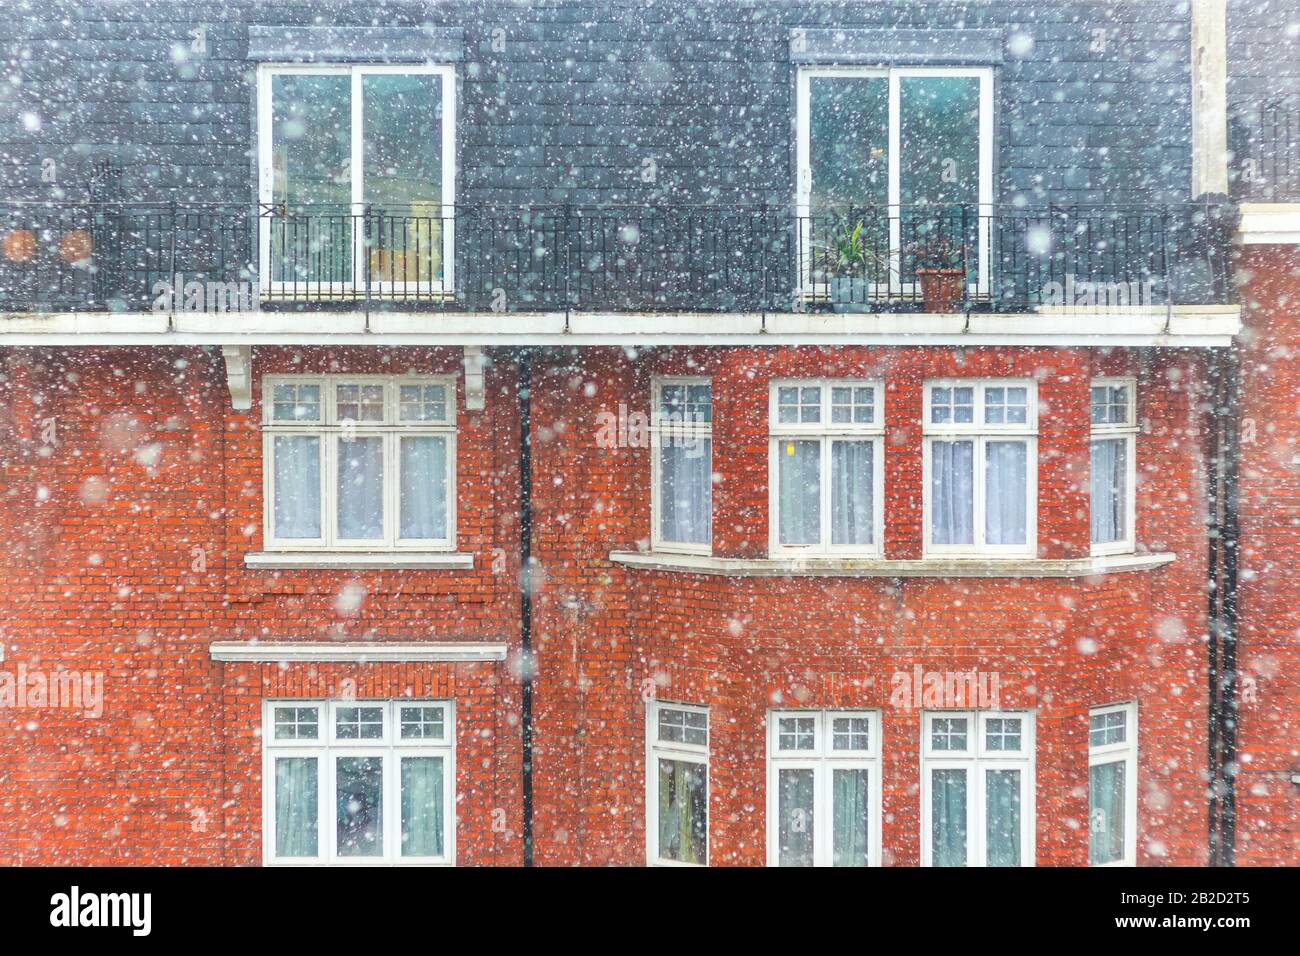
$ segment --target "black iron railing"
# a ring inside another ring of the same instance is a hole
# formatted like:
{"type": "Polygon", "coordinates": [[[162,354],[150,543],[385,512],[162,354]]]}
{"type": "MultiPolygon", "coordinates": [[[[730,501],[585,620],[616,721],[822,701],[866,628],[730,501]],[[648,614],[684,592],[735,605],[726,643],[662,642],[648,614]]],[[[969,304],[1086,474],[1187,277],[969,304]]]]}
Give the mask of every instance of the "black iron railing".
{"type": "Polygon", "coordinates": [[[1233,160],[1231,170],[1231,187],[1233,196],[1241,200],[1261,202],[1285,202],[1300,201],[1300,95],[1282,95],[1257,104],[1238,104],[1232,111],[1230,126],[1231,149],[1233,160]]]}
{"type": "Polygon", "coordinates": [[[794,211],[759,206],[358,208],[81,203],[0,205],[0,311],[187,311],[367,309],[493,311],[918,311],[1026,311],[1054,305],[1152,305],[1221,303],[1232,300],[1228,266],[1232,210],[1228,206],[1201,204],[1153,207],[843,207],[794,211]]]}

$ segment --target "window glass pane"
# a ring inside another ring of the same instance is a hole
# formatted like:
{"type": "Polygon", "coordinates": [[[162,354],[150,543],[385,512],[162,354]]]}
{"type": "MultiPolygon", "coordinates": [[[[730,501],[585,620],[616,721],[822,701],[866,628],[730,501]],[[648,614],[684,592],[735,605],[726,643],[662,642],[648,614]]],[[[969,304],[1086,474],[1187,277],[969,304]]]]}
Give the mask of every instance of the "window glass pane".
{"type": "Polygon", "coordinates": [[[660,387],[660,421],[681,424],[711,424],[711,383],[691,383],[689,384],[665,384],[660,387]]]}
{"type": "Polygon", "coordinates": [[[342,856],[379,856],[383,854],[382,787],[383,777],[381,756],[336,757],[336,827],[337,855],[342,856]]]}
{"type": "Polygon", "coordinates": [[[338,443],[337,485],[338,491],[337,514],[338,534],[341,539],[375,539],[383,537],[383,438],[373,437],[341,438],[338,443]]]}
{"type": "Polygon", "coordinates": [[[1093,765],[1089,770],[1089,862],[1094,865],[1115,862],[1123,859],[1124,849],[1126,766],[1123,761],[1093,765]]]}
{"type": "Polygon", "coordinates": [[[400,493],[399,536],[403,539],[426,539],[441,540],[447,537],[448,498],[447,493],[447,439],[438,435],[399,438],[400,493]]]}
{"type": "Polygon", "coordinates": [[[658,733],[660,741],[683,743],[695,746],[707,746],[707,714],[668,708],[660,708],[658,712],[658,733]]]}
{"type": "Polygon", "coordinates": [[[318,722],[317,709],[313,707],[290,707],[274,707],[274,738],[278,740],[309,739],[318,739],[318,722]]]}
{"type": "Polygon", "coordinates": [[[350,154],[351,128],[351,79],[346,75],[277,75],[272,77],[272,202],[283,214],[268,218],[273,281],[351,281],[351,177],[350,154]]]}
{"type": "Polygon", "coordinates": [[[1127,739],[1126,714],[1123,710],[1116,710],[1090,715],[1090,746],[1101,746],[1124,743],[1127,739]]]}
{"type": "Polygon", "coordinates": [[[416,705],[400,707],[400,738],[405,739],[442,739],[445,733],[444,710],[442,706],[434,705],[416,705]]]}
{"type": "Polygon", "coordinates": [[[967,750],[968,743],[967,736],[967,726],[968,722],[966,718],[954,718],[936,717],[931,719],[931,749],[935,751],[961,752],[967,750]]]}
{"type": "Polygon", "coordinates": [[[810,162],[812,181],[812,214],[816,217],[826,216],[831,207],[884,207],[888,202],[888,80],[882,76],[872,77],[810,77],[810,162]]]}
{"type": "Polygon", "coordinates": [[[658,782],[658,856],[663,859],[702,864],[707,864],[707,794],[706,767],[698,763],[660,758],[657,762],[658,782]]]}
{"type": "Polygon", "coordinates": [[[839,751],[843,750],[864,751],[869,749],[869,719],[865,717],[838,717],[833,719],[833,738],[832,749],[839,751]]]}
{"type": "Polygon", "coordinates": [[[339,384],[336,388],[336,409],[337,419],[341,422],[383,422],[385,418],[385,387],[381,384],[339,384]]]}
{"type": "Polygon", "coordinates": [[[364,198],[375,215],[371,223],[372,245],[370,251],[372,277],[378,281],[427,282],[442,278],[442,196],[441,77],[436,75],[371,74],[362,76],[364,113],[364,198]]]}
{"type": "Polygon", "coordinates": [[[318,853],[318,777],[317,760],[313,757],[276,757],[275,762],[275,856],[280,857],[316,857],[318,853]]]}
{"type": "Polygon", "coordinates": [[[988,751],[1011,752],[1016,752],[1020,750],[1022,745],[1021,730],[1021,720],[1017,718],[987,718],[985,728],[985,746],[988,751]]]}
{"type": "Polygon", "coordinates": [[[1027,444],[1023,441],[986,443],[985,533],[986,543],[990,545],[1008,545],[1025,544],[1027,540],[1027,444]]]}
{"type": "Polygon", "coordinates": [[[781,866],[810,867],[814,865],[814,770],[806,768],[794,769],[779,769],[778,774],[778,858],[781,866]]]}
{"type": "Polygon", "coordinates": [[[974,507],[974,476],[973,467],[974,445],[973,441],[932,441],[931,446],[931,541],[937,545],[973,545],[974,507]]]}
{"type": "Polygon", "coordinates": [[[708,544],[711,539],[711,492],[712,486],[711,439],[698,435],[663,434],[659,451],[660,473],[660,537],[665,542],[696,544],[708,544]]]}
{"type": "Polygon", "coordinates": [[[986,829],[987,839],[987,866],[1019,866],[1021,862],[1021,818],[1020,783],[1021,771],[1014,769],[988,769],[985,776],[987,815],[986,829]]]}
{"type": "Polygon", "coordinates": [[[1093,424],[1126,425],[1130,423],[1129,407],[1130,399],[1128,386],[1099,385],[1091,387],[1091,420],[1093,424]]]}
{"type": "Polygon", "coordinates": [[[783,751],[811,751],[816,749],[816,717],[785,717],[779,718],[778,733],[778,748],[783,751]]]}
{"type": "Polygon", "coordinates": [[[444,850],[443,838],[444,824],[443,787],[444,762],[442,757],[403,757],[400,762],[401,812],[401,855],[411,857],[440,857],[444,850]]]}
{"type": "Polygon", "coordinates": [[[439,384],[417,385],[400,385],[399,392],[399,417],[402,422],[445,422],[449,419],[446,392],[446,386],[439,384]]]}
{"type": "Polygon", "coordinates": [[[272,390],[273,408],[273,419],[277,422],[319,422],[321,418],[320,385],[316,384],[282,383],[274,386],[272,390]]]}
{"type": "Polygon", "coordinates": [[[966,771],[962,769],[932,769],[931,774],[931,824],[932,864],[938,867],[965,866],[967,862],[967,825],[966,821],[967,793],[966,771]]]}
{"type": "Polygon", "coordinates": [[[1128,438],[1116,438],[1091,441],[1090,506],[1090,520],[1091,542],[1095,544],[1119,542],[1127,537],[1128,517],[1127,512],[1128,438]]]}
{"type": "Polygon", "coordinates": [[[778,507],[780,543],[788,545],[815,544],[820,543],[820,469],[821,441],[780,439],[777,443],[778,463],[778,507]]]}
{"type": "Polygon", "coordinates": [[[383,707],[339,707],[336,711],[336,739],[381,739],[383,735],[383,707]]]}
{"type": "Polygon", "coordinates": [[[868,865],[868,814],[869,774],[866,768],[835,769],[832,776],[833,850],[832,865],[839,867],[864,867],[868,865]]]}
{"type": "Polygon", "coordinates": [[[874,541],[874,443],[867,441],[835,441],[832,445],[832,471],[831,504],[832,545],[871,545],[874,541]]]}
{"type": "Polygon", "coordinates": [[[321,537],[321,486],[320,441],[318,436],[274,436],[272,445],[274,476],[274,536],[283,539],[316,539],[321,537]]]}

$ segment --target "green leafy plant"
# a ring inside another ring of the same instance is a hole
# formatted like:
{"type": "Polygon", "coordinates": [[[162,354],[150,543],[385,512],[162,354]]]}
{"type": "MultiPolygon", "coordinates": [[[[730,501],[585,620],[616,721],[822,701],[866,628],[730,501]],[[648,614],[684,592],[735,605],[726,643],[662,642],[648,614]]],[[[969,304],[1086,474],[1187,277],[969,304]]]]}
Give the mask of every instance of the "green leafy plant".
{"type": "Polygon", "coordinates": [[[965,270],[965,250],[946,236],[937,235],[919,239],[911,244],[909,250],[912,265],[915,270],[965,270]]]}
{"type": "Polygon", "coordinates": [[[864,236],[864,223],[860,221],[850,227],[848,225],[835,235],[825,251],[825,268],[828,276],[839,277],[867,278],[875,281],[883,277],[887,269],[887,261],[869,245],[864,236]]]}

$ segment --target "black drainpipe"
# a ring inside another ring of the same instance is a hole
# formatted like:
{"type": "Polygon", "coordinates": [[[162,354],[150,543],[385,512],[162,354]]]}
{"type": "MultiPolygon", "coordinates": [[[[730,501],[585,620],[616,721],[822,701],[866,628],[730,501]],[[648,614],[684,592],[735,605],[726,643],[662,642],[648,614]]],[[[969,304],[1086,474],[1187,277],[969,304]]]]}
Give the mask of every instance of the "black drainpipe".
{"type": "Polygon", "coordinates": [[[520,425],[519,471],[520,477],[520,555],[521,682],[522,815],[523,866],[533,866],[533,717],[532,628],[532,557],[531,553],[532,517],[531,385],[532,371],[532,352],[525,348],[520,354],[518,369],[520,425]]]}
{"type": "Polygon", "coordinates": [[[1208,520],[1207,573],[1207,665],[1208,693],[1207,732],[1208,860],[1211,865],[1217,865],[1220,858],[1219,826],[1220,798],[1219,749],[1220,697],[1218,648],[1221,635],[1219,610],[1222,587],[1219,558],[1223,524],[1220,505],[1220,478],[1223,449],[1221,418],[1221,380],[1223,372],[1219,356],[1212,351],[1209,362],[1209,407],[1208,411],[1209,445],[1206,461],[1206,484],[1208,520]]]}
{"type": "Polygon", "coordinates": [[[1209,549],[1210,597],[1209,672],[1210,708],[1209,733],[1210,785],[1210,863],[1222,866],[1235,866],[1235,785],[1239,701],[1237,673],[1239,550],[1239,472],[1240,468],[1238,363],[1235,351],[1230,347],[1213,357],[1213,384],[1212,429],[1214,448],[1207,482],[1213,525],[1209,549]]]}

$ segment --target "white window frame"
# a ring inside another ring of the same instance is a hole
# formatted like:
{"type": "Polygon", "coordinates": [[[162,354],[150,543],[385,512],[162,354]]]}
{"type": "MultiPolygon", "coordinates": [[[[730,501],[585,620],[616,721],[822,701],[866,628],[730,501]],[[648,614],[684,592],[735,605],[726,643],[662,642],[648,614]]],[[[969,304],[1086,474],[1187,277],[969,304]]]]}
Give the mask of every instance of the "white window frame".
{"type": "MultiPolygon", "coordinates": [[[[1125,714],[1125,740],[1121,743],[1093,745],[1089,736],[1089,771],[1096,765],[1123,762],[1125,766],[1125,827],[1122,859],[1112,862],[1096,864],[1089,862],[1089,866],[1110,867],[1136,866],[1138,746],[1138,707],[1135,701],[1092,708],[1089,712],[1089,734],[1093,717],[1111,713],[1121,712],[1125,714]]],[[[1088,835],[1090,840],[1092,823],[1090,809],[1088,825],[1088,835]]]]}
{"type": "Polygon", "coordinates": [[[802,261],[796,265],[796,282],[806,295],[825,295],[824,283],[816,283],[812,277],[813,261],[811,254],[811,80],[818,77],[883,78],[888,79],[888,181],[887,196],[890,224],[889,292],[893,294],[914,294],[913,283],[901,283],[901,229],[898,216],[901,210],[901,79],[916,77],[970,77],[979,79],[979,138],[978,211],[979,219],[978,282],[968,284],[968,291],[975,295],[986,295],[989,290],[990,266],[990,228],[994,202],[993,177],[995,132],[993,70],[988,66],[894,67],[818,66],[799,68],[796,78],[796,213],[801,224],[802,261]]]}
{"type": "MultiPolygon", "coordinates": [[[[1103,377],[1093,379],[1090,383],[1089,396],[1089,419],[1091,423],[1091,388],[1127,387],[1127,415],[1124,423],[1103,423],[1091,424],[1089,456],[1093,442],[1101,440],[1123,440],[1126,446],[1125,533],[1122,539],[1114,542],[1091,543],[1091,520],[1089,524],[1089,533],[1091,554],[1096,556],[1129,553],[1136,549],[1136,483],[1137,475],[1136,452],[1136,439],[1139,429],[1136,412],[1137,396],[1137,383],[1134,377],[1103,377]]],[[[1089,487],[1091,504],[1091,483],[1089,487]]]]}
{"type": "Polygon", "coordinates": [[[868,805],[868,867],[881,866],[881,825],[880,712],[873,710],[771,710],[767,720],[768,751],[767,772],[767,864],[773,867],[780,866],[779,787],[780,769],[811,769],[814,774],[814,866],[831,866],[833,862],[833,774],[836,769],[867,769],[869,782],[868,805]],[[783,718],[815,718],[814,748],[810,750],[782,750],[780,746],[779,722],[783,718]],[[855,718],[868,720],[868,747],[864,750],[834,750],[833,745],[833,721],[838,718],[855,718]]]}
{"type": "Polygon", "coordinates": [[[1035,866],[1035,814],[1036,715],[1035,711],[956,711],[934,710],[922,712],[921,731],[921,845],[923,866],[933,866],[931,769],[966,769],[967,821],[967,867],[987,866],[987,814],[985,769],[1017,769],[1021,771],[1021,867],[1035,866]],[[967,718],[967,747],[965,751],[932,750],[931,724],[937,718],[967,718]],[[1021,749],[1015,752],[988,750],[985,732],[988,720],[1015,717],[1021,720],[1021,749]]]}
{"type": "MultiPolygon", "coordinates": [[[[443,277],[438,281],[374,283],[371,290],[377,295],[426,294],[451,293],[455,288],[455,259],[456,107],[457,80],[455,66],[444,64],[262,64],[257,67],[257,133],[259,200],[262,210],[270,207],[274,200],[273,127],[273,78],[278,75],[343,75],[351,77],[350,124],[351,214],[357,216],[364,214],[364,123],[363,78],[368,75],[435,75],[440,77],[441,109],[442,181],[440,185],[443,277]]],[[[283,298],[296,294],[307,296],[349,295],[362,286],[364,237],[354,233],[352,245],[353,278],[351,282],[271,282],[271,232],[269,220],[259,214],[259,262],[260,294],[263,299],[283,298]]]]}
{"type": "Polygon", "coordinates": [[[712,462],[713,447],[712,430],[713,407],[712,379],[707,376],[655,376],[651,383],[650,433],[651,456],[651,549],[657,552],[708,555],[712,553],[712,529],[713,477],[712,462]],[[660,451],[665,437],[681,440],[705,440],[709,441],[710,507],[710,541],[704,544],[672,541],[663,538],[661,529],[662,499],[660,451]],[[661,417],[661,389],[673,385],[708,385],[710,389],[710,422],[665,421],[661,417]]]}
{"type": "Polygon", "coordinates": [[[1036,381],[1028,378],[948,378],[926,380],[923,384],[923,512],[924,516],[923,555],[948,557],[1035,556],[1037,551],[1038,485],[1038,403],[1036,381]],[[933,544],[932,466],[933,462],[932,444],[936,441],[969,440],[973,442],[974,492],[973,543],[956,545],[933,544]],[[1026,543],[1022,545],[986,545],[986,444],[1007,439],[1023,439],[1026,444],[1026,543]],[[969,423],[931,423],[932,388],[970,387],[974,389],[973,421],[969,423]],[[987,388],[1023,387],[1027,389],[1027,421],[1023,423],[984,424],[987,388]]]}
{"type": "Polygon", "coordinates": [[[709,865],[712,859],[711,835],[712,823],[710,758],[712,735],[708,707],[667,701],[649,700],[647,708],[646,741],[646,855],[648,865],[696,867],[709,865]],[[673,860],[659,856],[658,847],[659,824],[658,801],[658,759],[660,758],[690,762],[703,766],[706,786],[706,863],[702,864],[673,860]],[[658,737],[659,715],[664,710],[703,714],[706,722],[706,742],[704,746],[672,741],[660,741],[658,737]]]}
{"type": "Polygon", "coordinates": [[[878,379],[816,378],[812,379],[775,379],[770,383],[768,412],[769,428],[769,552],[770,556],[829,555],[879,556],[883,551],[884,525],[885,519],[884,494],[884,382],[878,379]],[[873,448],[872,505],[873,541],[868,545],[832,545],[832,445],[837,438],[869,442],[873,448]],[[780,539],[780,513],[779,460],[782,442],[793,439],[820,441],[820,539],[817,544],[783,544],[780,539]],[[820,387],[821,421],[816,423],[779,423],[779,389],[784,387],[820,387]],[[873,421],[869,423],[831,423],[832,389],[838,387],[873,388],[873,421]]]}
{"type": "Polygon", "coordinates": [[[454,866],[456,858],[456,726],[454,701],[443,699],[402,698],[394,699],[323,700],[319,699],[266,699],[262,705],[262,817],[264,865],[401,866],[454,866]],[[335,757],[344,756],[380,756],[383,760],[383,857],[338,856],[337,844],[335,757]],[[401,855],[400,759],[413,756],[443,758],[443,855],[435,857],[405,857],[401,855]],[[275,787],[275,761],[277,757],[305,757],[317,760],[317,855],[313,857],[277,857],[275,851],[276,792],[275,787]],[[335,736],[335,717],[339,709],[353,707],[383,708],[383,737],[368,739],[340,739],[335,736]],[[401,707],[440,706],[443,711],[443,737],[437,738],[402,739],[400,735],[401,707]],[[276,740],[274,718],[276,707],[315,708],[317,719],[316,739],[276,740]]]}
{"type": "Polygon", "coordinates": [[[262,380],[263,484],[264,506],[263,512],[264,550],[283,552],[357,552],[454,551],[456,544],[457,400],[455,375],[353,375],[317,374],[266,375],[262,380]],[[274,438],[291,435],[318,436],[321,440],[321,537],[313,539],[276,538],[274,525],[275,489],[274,438]],[[349,437],[383,437],[384,454],[384,538],[338,540],[336,478],[339,442],[349,437]],[[436,539],[400,539],[400,438],[441,437],[447,441],[446,493],[447,497],[447,537],[436,539]],[[337,386],[343,384],[384,385],[385,414],[383,423],[339,421],[337,413],[337,386]],[[317,422],[277,422],[274,418],[274,387],[281,384],[318,384],[321,389],[321,420],[317,422]],[[406,385],[442,385],[446,392],[447,418],[440,422],[400,422],[400,387],[406,385]]]}

